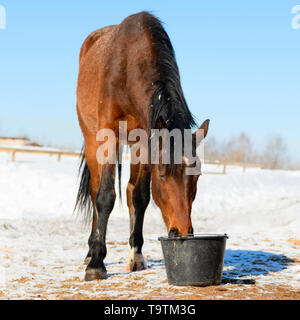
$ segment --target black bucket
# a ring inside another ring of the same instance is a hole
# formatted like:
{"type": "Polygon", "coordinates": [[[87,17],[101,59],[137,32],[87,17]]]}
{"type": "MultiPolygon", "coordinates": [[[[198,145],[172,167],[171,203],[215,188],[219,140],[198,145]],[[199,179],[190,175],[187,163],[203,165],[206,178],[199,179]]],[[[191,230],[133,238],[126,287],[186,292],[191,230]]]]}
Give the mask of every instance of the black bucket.
{"type": "Polygon", "coordinates": [[[226,241],[229,237],[226,234],[222,235],[201,235],[181,237],[162,237],[158,239],[161,243],[163,252],[168,282],[171,285],[186,286],[204,286],[217,285],[221,283],[223,270],[226,241]]]}

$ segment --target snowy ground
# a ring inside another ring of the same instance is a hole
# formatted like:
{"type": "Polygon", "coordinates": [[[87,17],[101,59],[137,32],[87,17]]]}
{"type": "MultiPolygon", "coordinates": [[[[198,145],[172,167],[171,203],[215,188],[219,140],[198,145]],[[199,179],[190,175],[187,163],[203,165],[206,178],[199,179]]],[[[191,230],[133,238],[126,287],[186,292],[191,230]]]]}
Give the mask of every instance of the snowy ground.
{"type": "MultiPolygon", "coordinates": [[[[241,168],[229,168],[227,175],[215,174],[205,174],[199,179],[198,193],[194,205],[192,216],[195,233],[227,233],[229,237],[225,259],[224,282],[221,286],[206,288],[168,286],[160,244],[156,238],[167,234],[159,211],[152,202],[146,213],[144,231],[145,238],[144,253],[148,259],[149,269],[134,273],[126,273],[125,268],[128,254],[127,243],[129,235],[129,223],[127,206],[121,207],[117,201],[109,222],[107,239],[108,251],[106,262],[110,278],[106,280],[87,283],[83,281],[84,271],[83,261],[87,251],[87,239],[90,231],[73,214],[73,210],[78,183],[77,171],[78,158],[63,158],[59,164],[55,157],[24,155],[18,154],[15,163],[10,162],[10,156],[0,153],[0,299],[241,299],[274,299],[300,299],[300,172],[269,171],[250,169],[244,174],[241,168]]],[[[123,185],[124,191],[128,178],[128,168],[125,165],[123,185]]],[[[203,171],[216,172],[221,169],[205,166],[203,171]]]]}

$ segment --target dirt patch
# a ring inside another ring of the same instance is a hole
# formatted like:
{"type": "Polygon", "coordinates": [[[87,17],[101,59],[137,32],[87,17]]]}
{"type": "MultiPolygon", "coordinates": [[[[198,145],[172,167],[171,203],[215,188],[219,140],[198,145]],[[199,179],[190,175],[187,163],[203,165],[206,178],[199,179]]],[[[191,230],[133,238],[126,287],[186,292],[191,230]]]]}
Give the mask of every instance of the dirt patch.
{"type": "Polygon", "coordinates": [[[128,242],[121,242],[111,241],[107,241],[106,244],[109,245],[121,245],[128,246],[128,242]]]}
{"type": "Polygon", "coordinates": [[[22,278],[14,280],[13,282],[22,283],[26,283],[30,281],[31,281],[31,279],[27,277],[22,277],[22,278]]]}
{"type": "MultiPolygon", "coordinates": [[[[127,283],[117,283],[112,286],[104,281],[97,281],[88,283],[76,278],[60,283],[55,283],[51,282],[42,284],[37,284],[30,287],[30,278],[21,278],[13,281],[30,288],[31,300],[37,299],[54,300],[150,300],[246,300],[300,300],[300,290],[287,286],[258,285],[230,284],[207,287],[181,287],[169,286],[153,288],[147,286],[147,281],[138,275],[133,277],[132,281],[127,283]]],[[[5,297],[4,293],[0,291],[0,297],[5,297]]]]}
{"type": "Polygon", "coordinates": [[[295,240],[291,239],[287,241],[289,242],[289,243],[296,246],[300,246],[300,240],[295,240]]]}

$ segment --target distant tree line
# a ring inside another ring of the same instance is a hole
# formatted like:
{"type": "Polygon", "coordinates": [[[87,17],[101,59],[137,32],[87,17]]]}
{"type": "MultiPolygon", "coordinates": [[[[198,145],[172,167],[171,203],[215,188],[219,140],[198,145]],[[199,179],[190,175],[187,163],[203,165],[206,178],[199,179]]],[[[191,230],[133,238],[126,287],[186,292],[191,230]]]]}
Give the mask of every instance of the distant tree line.
{"type": "Polygon", "coordinates": [[[272,136],[269,140],[267,140],[262,151],[257,151],[248,135],[242,132],[241,134],[237,135],[226,141],[220,142],[214,137],[209,137],[205,143],[205,158],[211,160],[221,160],[231,162],[246,162],[262,164],[265,169],[286,169],[293,170],[300,169],[300,163],[294,163],[287,154],[288,150],[287,145],[281,136],[277,135],[272,136]]]}

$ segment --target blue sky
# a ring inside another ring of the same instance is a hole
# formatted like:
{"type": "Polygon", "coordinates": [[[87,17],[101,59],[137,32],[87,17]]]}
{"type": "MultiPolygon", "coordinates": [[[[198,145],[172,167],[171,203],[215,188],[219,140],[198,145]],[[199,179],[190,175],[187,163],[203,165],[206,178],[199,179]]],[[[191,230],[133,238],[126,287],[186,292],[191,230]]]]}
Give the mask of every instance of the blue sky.
{"type": "Polygon", "coordinates": [[[291,156],[300,159],[297,152],[300,148],[300,29],[296,30],[291,27],[292,9],[300,0],[256,1],[219,0],[211,1],[172,1],[168,0],[136,1],[103,1],[99,0],[67,1],[0,0],[0,4],[6,8],[7,30],[0,30],[0,135],[26,135],[39,142],[76,147],[80,147],[82,140],[75,109],[76,101],[75,93],[78,69],[78,56],[81,45],[87,35],[94,30],[108,25],[120,23],[128,15],[144,10],[152,11],[164,22],[175,49],[182,80],[183,89],[190,108],[200,123],[207,118],[211,119],[210,134],[221,140],[243,131],[247,133],[258,147],[262,147],[267,138],[274,133],[281,134],[289,146],[291,156]]]}

